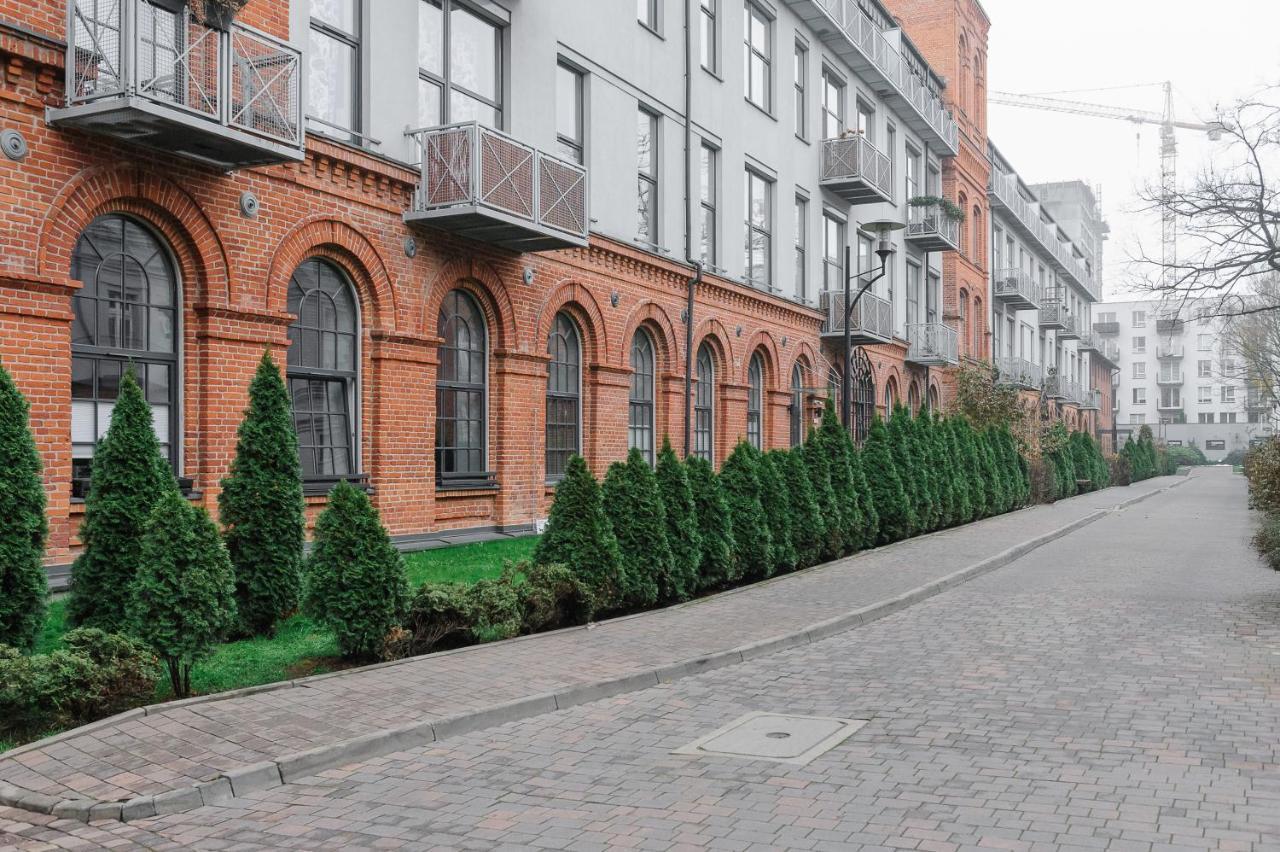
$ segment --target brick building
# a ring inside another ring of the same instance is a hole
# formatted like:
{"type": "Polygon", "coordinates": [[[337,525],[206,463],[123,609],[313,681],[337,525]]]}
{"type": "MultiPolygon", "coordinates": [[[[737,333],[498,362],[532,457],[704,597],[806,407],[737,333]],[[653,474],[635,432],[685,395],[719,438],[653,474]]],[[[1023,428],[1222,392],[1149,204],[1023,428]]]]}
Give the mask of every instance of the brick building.
{"type": "Polygon", "coordinates": [[[938,210],[908,205],[956,153],[956,126],[942,104],[942,82],[880,5],[841,7],[874,43],[855,40],[824,3],[690,3],[688,92],[682,3],[610,1],[541,5],[478,0],[377,0],[268,0],[251,0],[231,25],[209,26],[178,0],[0,2],[0,49],[4,62],[0,209],[10,226],[0,237],[0,357],[29,398],[49,499],[51,565],[73,556],[95,440],[105,432],[120,376],[131,363],[146,387],[161,442],[190,497],[214,509],[255,365],[265,348],[284,366],[292,392],[311,512],[341,477],[367,484],[391,532],[407,547],[444,531],[525,530],[545,516],[556,477],[570,454],[580,451],[598,473],[634,445],[651,454],[664,438],[719,463],[739,439],[785,447],[802,434],[839,371],[843,313],[835,308],[849,244],[862,272],[873,272],[875,238],[893,244],[885,275],[854,314],[856,411],[861,421],[897,400],[945,404],[937,369],[955,362],[956,336],[942,307],[943,257],[959,240],[938,210]],[[633,30],[617,52],[619,22],[633,30]]]}

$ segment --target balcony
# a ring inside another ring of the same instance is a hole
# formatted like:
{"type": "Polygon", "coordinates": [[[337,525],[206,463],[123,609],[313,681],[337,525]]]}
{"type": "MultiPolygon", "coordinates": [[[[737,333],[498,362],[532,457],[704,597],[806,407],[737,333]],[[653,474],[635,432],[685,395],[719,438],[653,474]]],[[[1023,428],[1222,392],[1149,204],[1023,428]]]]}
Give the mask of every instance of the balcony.
{"type": "Polygon", "coordinates": [[[1050,299],[1042,303],[1039,312],[1039,324],[1041,329],[1059,331],[1065,330],[1070,319],[1069,313],[1064,305],[1055,299],[1050,299]]]}
{"type": "Polygon", "coordinates": [[[858,0],[783,0],[859,77],[884,98],[904,122],[930,143],[942,147],[941,157],[959,153],[957,124],[943,102],[941,93],[914,57],[904,54],[859,6],[858,0]]]}
{"type": "Polygon", "coordinates": [[[1028,273],[1020,269],[1010,268],[998,270],[994,273],[993,290],[993,297],[1007,306],[1019,310],[1036,310],[1044,299],[1044,288],[1028,273]]]}
{"type": "Polygon", "coordinates": [[[993,170],[990,179],[988,194],[994,208],[1006,210],[1012,217],[1012,223],[1021,236],[1038,243],[1050,257],[1055,269],[1072,280],[1096,300],[1099,296],[1098,282],[1082,259],[1075,256],[1071,243],[1059,240],[1057,228],[1042,219],[1039,204],[1026,198],[1019,190],[1019,181],[1017,175],[993,170]]]}
{"type": "Polygon", "coordinates": [[[823,140],[822,147],[821,185],[851,204],[893,202],[893,173],[891,159],[881,152],[864,136],[853,135],[842,138],[823,140]]]}
{"type": "Polygon", "coordinates": [[[1118,321],[1109,321],[1105,322],[1093,322],[1093,331],[1100,335],[1118,335],[1120,331],[1120,325],[1118,321]]]}
{"type": "Polygon", "coordinates": [[[1093,410],[1100,411],[1102,408],[1102,394],[1100,390],[1090,390],[1085,392],[1079,406],[1081,410],[1093,410]]]}
{"type": "Polygon", "coordinates": [[[1051,369],[1050,374],[1046,375],[1043,384],[1043,392],[1046,397],[1059,400],[1065,400],[1067,393],[1066,381],[1059,375],[1053,374],[1051,369]]]}
{"type": "MultiPolygon", "coordinates": [[[[855,345],[888,343],[893,337],[893,324],[892,305],[889,301],[867,292],[853,305],[849,319],[850,341],[855,345]]],[[[844,311],[845,301],[843,291],[828,291],[821,294],[821,308],[827,316],[821,332],[824,338],[842,340],[844,335],[844,311]]]]}
{"type": "Polygon", "coordinates": [[[1182,386],[1185,382],[1185,375],[1182,371],[1170,372],[1161,371],[1157,375],[1156,381],[1158,386],[1182,386]]]}
{"type": "Polygon", "coordinates": [[[1057,335],[1060,340],[1077,340],[1081,338],[1082,332],[1079,326],[1079,319],[1076,315],[1066,311],[1064,305],[1064,310],[1062,314],[1062,326],[1058,331],[1057,335]]]}
{"type": "Polygon", "coordinates": [[[584,168],[539,151],[502,132],[473,122],[412,131],[422,150],[421,180],[412,209],[404,214],[405,222],[431,226],[471,239],[520,252],[534,252],[587,246],[589,230],[587,172],[584,168]]]}
{"type": "Polygon", "coordinates": [[[1268,395],[1261,391],[1251,389],[1248,391],[1246,399],[1246,408],[1250,411],[1269,411],[1274,407],[1274,403],[1268,395]]]}
{"type": "MultiPolygon", "coordinates": [[[[1157,410],[1161,412],[1176,412],[1178,416],[1183,416],[1183,405],[1182,401],[1180,397],[1168,399],[1157,399],[1156,404],[1157,410]]],[[[1175,417],[1172,422],[1181,422],[1175,417]]]]}
{"type": "Polygon", "coordinates": [[[959,251],[959,222],[947,216],[938,204],[910,206],[908,225],[904,238],[923,251],[959,251]]]}
{"type": "Polygon", "coordinates": [[[1080,335],[1079,350],[1086,352],[1091,352],[1097,358],[1108,363],[1113,367],[1119,367],[1119,346],[1113,341],[1104,339],[1096,333],[1085,332],[1080,335]]]}
{"type": "Polygon", "coordinates": [[[999,384],[1010,385],[1029,390],[1039,390],[1044,382],[1043,368],[1025,359],[1008,356],[998,356],[993,360],[997,371],[997,380],[999,384]]]}
{"type": "Polygon", "coordinates": [[[906,360],[924,366],[945,366],[958,364],[958,336],[956,331],[942,323],[935,322],[911,325],[906,329],[910,347],[906,360]]]}
{"type": "Polygon", "coordinates": [[[223,170],[301,160],[304,154],[300,53],[283,42],[237,23],[224,31],[204,25],[184,6],[147,0],[69,0],[65,107],[47,109],[46,118],[54,126],[99,134],[161,150],[223,170]]]}
{"type": "Polygon", "coordinates": [[[1156,354],[1158,359],[1180,359],[1184,357],[1184,348],[1182,344],[1159,344],[1156,348],[1156,354]]]}
{"type": "Polygon", "coordinates": [[[1181,334],[1185,329],[1185,320],[1179,317],[1177,311],[1162,311],[1157,315],[1156,326],[1157,334],[1172,335],[1181,334]]]}

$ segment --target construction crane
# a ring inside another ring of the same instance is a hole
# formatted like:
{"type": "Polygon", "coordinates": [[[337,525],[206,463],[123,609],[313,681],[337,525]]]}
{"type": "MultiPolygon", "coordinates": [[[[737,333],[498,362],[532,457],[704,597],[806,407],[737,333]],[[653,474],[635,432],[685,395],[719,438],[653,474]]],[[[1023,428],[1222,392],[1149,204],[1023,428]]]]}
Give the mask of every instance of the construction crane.
{"type": "MultiPolygon", "coordinates": [[[[1175,131],[1179,129],[1205,132],[1212,141],[1219,139],[1224,126],[1220,122],[1206,123],[1180,121],[1175,118],[1172,83],[1167,81],[1162,84],[1165,102],[1163,112],[1149,111],[1033,95],[1004,92],[990,92],[989,102],[1012,106],[1127,121],[1134,124],[1158,125],[1161,129],[1161,197],[1167,202],[1176,193],[1176,173],[1177,149],[1175,131]]],[[[1170,204],[1165,203],[1162,212],[1162,262],[1166,277],[1171,276],[1177,257],[1177,220],[1170,204]]]]}

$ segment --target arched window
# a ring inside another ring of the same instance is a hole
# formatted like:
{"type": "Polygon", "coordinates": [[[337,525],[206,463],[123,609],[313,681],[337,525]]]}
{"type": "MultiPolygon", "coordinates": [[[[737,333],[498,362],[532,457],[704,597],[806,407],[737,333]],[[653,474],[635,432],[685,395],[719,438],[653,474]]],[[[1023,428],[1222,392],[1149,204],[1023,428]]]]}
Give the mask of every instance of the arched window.
{"type": "Polygon", "coordinates": [[[549,365],[546,410],[546,481],[554,482],[562,478],[570,458],[580,452],[581,420],[581,353],[580,336],[576,325],[566,313],[558,313],[548,340],[549,365]]]}
{"type": "Polygon", "coordinates": [[[463,290],[455,289],[446,294],[439,312],[437,333],[442,340],[436,391],[436,465],[438,486],[464,487],[491,484],[493,476],[486,468],[487,428],[487,333],[482,311],[473,297],[463,290]]]}
{"type": "Polygon", "coordinates": [[[750,444],[758,450],[763,450],[763,420],[762,416],[763,408],[763,361],[761,356],[758,352],[750,359],[748,373],[747,438],[750,444]]]}
{"type": "Polygon", "coordinates": [[[287,372],[304,478],[315,480],[344,477],[356,473],[356,442],[358,309],[354,291],[344,275],[329,262],[313,258],[301,264],[292,276],[288,292],[288,310],[296,317],[290,327],[287,372]]]}
{"type": "Polygon", "coordinates": [[[968,320],[969,308],[969,298],[967,290],[961,289],[959,292],[958,304],[959,308],[959,320],[960,324],[959,331],[959,337],[962,349],[968,344],[969,336],[969,324],[968,320]]]}
{"type": "Polygon", "coordinates": [[[805,372],[802,364],[798,363],[793,368],[791,380],[792,394],[792,401],[790,407],[790,441],[792,448],[799,445],[805,440],[805,372]]]}
{"type": "Polygon", "coordinates": [[[938,386],[931,386],[927,396],[929,409],[931,413],[936,414],[940,412],[941,407],[938,386]]]}
{"type": "Polygon", "coordinates": [[[79,237],[72,256],[71,277],[84,285],[73,296],[72,359],[72,459],[73,497],[83,497],[87,490],[95,444],[107,432],[123,372],[130,364],[152,410],[155,429],[162,453],[177,470],[178,412],[178,342],[179,307],[177,276],[166,248],[152,232],[134,220],[117,214],[96,218],[79,237]]]}
{"type": "Polygon", "coordinates": [[[886,417],[890,416],[898,402],[898,394],[896,378],[890,377],[886,383],[884,402],[886,413],[886,417]]]}
{"type": "Polygon", "coordinates": [[[973,334],[972,347],[972,353],[975,358],[979,358],[983,357],[983,341],[984,323],[983,304],[980,297],[975,297],[973,307],[973,321],[971,324],[973,334]]]}
{"type": "Polygon", "coordinates": [[[827,379],[827,388],[828,396],[832,401],[837,417],[841,417],[843,412],[842,380],[842,376],[837,366],[832,364],[829,369],[827,379]]]}
{"type": "Polygon", "coordinates": [[[655,363],[655,350],[651,336],[645,329],[638,329],[634,335],[631,350],[632,377],[629,397],[628,448],[639,449],[650,464],[654,463],[655,363]]]}
{"type": "Polygon", "coordinates": [[[977,264],[982,265],[984,256],[984,230],[982,226],[982,212],[980,208],[975,205],[972,210],[971,218],[972,222],[971,228],[971,232],[973,240],[972,253],[974,260],[977,264]]]}
{"type": "Polygon", "coordinates": [[[917,383],[911,382],[908,393],[908,405],[910,412],[914,415],[919,412],[920,402],[920,396],[917,383]]]}
{"type": "Polygon", "coordinates": [[[850,381],[852,401],[853,425],[853,438],[860,445],[867,437],[875,410],[875,392],[874,375],[870,361],[864,349],[858,347],[850,358],[850,381]]]}
{"type": "Polygon", "coordinates": [[[709,346],[704,343],[699,348],[696,360],[696,384],[694,392],[694,455],[714,463],[714,399],[715,387],[714,364],[709,346]]]}
{"type": "MultiPolygon", "coordinates": [[[[962,217],[958,224],[959,248],[962,255],[969,255],[971,258],[969,239],[975,223],[967,221],[967,217],[962,217]]],[[[968,200],[965,194],[961,193],[958,198],[958,205],[961,210],[965,210],[968,205],[968,200]]]]}

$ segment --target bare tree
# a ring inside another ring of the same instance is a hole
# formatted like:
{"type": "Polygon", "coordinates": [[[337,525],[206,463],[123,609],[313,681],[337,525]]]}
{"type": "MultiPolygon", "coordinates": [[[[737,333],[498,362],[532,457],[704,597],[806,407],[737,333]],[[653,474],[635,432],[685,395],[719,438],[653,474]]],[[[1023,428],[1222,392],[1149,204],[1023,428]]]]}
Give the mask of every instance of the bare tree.
{"type": "Polygon", "coordinates": [[[1219,113],[1222,146],[1212,162],[1197,174],[1190,185],[1169,191],[1153,185],[1140,193],[1148,211],[1175,216],[1180,258],[1171,260],[1140,255],[1138,262],[1155,272],[1140,285],[1174,309],[1194,300],[1214,315],[1233,316],[1280,310],[1280,290],[1270,290],[1271,299],[1258,299],[1255,286],[1262,278],[1280,273],[1280,126],[1280,88],[1270,87],[1251,99],[1240,101],[1219,113]]]}
{"type": "Polygon", "coordinates": [[[1239,314],[1223,328],[1222,339],[1223,351],[1233,353],[1231,376],[1224,375],[1223,379],[1241,379],[1245,389],[1247,407],[1256,411],[1272,411],[1280,401],[1280,309],[1280,275],[1272,275],[1253,282],[1253,292],[1237,300],[1236,304],[1239,314]]]}

